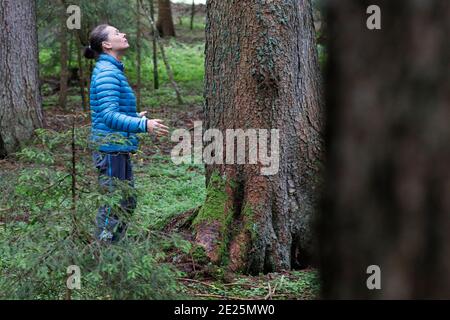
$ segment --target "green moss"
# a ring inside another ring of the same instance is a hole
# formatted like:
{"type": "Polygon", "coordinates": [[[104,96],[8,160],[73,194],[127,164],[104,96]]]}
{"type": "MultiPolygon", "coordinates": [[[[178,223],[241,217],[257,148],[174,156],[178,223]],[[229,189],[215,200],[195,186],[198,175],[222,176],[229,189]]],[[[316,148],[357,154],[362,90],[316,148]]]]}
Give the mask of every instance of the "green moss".
{"type": "Polygon", "coordinates": [[[218,172],[213,172],[210,179],[207,189],[205,202],[193,222],[193,226],[203,223],[214,222],[219,224],[219,234],[217,240],[219,242],[219,256],[222,265],[227,265],[229,260],[228,257],[228,248],[230,231],[230,227],[233,220],[233,208],[228,208],[229,212],[225,215],[225,209],[228,199],[228,195],[226,192],[226,185],[228,184],[231,188],[235,188],[235,183],[231,180],[221,176],[218,172]]]}
{"type": "MultiPolygon", "coordinates": [[[[247,203],[246,202],[242,209],[241,213],[244,223],[242,227],[242,231],[246,234],[250,234],[250,241],[241,241],[239,242],[241,257],[242,261],[247,261],[248,257],[249,248],[251,247],[258,236],[257,231],[257,225],[254,219],[254,210],[252,206],[247,203]]],[[[246,272],[245,263],[240,270],[234,270],[238,273],[242,273],[246,272]]]]}
{"type": "Polygon", "coordinates": [[[217,281],[223,282],[225,279],[225,269],[223,266],[219,266],[212,264],[210,264],[208,270],[209,274],[217,281]]]}
{"type": "Polygon", "coordinates": [[[148,158],[151,163],[150,165],[142,164],[138,161],[134,168],[136,177],[136,188],[139,193],[138,205],[135,214],[141,225],[145,228],[155,229],[159,230],[163,229],[172,218],[183,212],[199,207],[204,203],[206,195],[205,191],[204,166],[199,164],[182,164],[174,166],[169,156],[165,155],[154,155],[148,158]]]}
{"type": "Polygon", "coordinates": [[[205,201],[198,214],[195,218],[193,222],[194,226],[199,224],[199,223],[216,221],[220,223],[221,226],[223,226],[225,222],[225,207],[227,199],[227,195],[225,189],[226,180],[220,176],[216,171],[211,176],[206,192],[206,197],[205,201]]]}
{"type": "Polygon", "coordinates": [[[229,251],[228,251],[230,236],[231,229],[230,227],[233,219],[233,215],[232,214],[228,214],[224,220],[224,222],[221,229],[222,241],[220,246],[219,253],[221,260],[221,264],[224,266],[228,265],[229,261],[229,251]]]}
{"type": "Polygon", "coordinates": [[[246,230],[250,233],[252,242],[257,236],[257,225],[255,221],[254,220],[254,213],[253,209],[250,205],[246,203],[242,211],[242,216],[243,214],[245,222],[244,229],[246,230]]]}
{"type": "Polygon", "coordinates": [[[198,263],[204,265],[202,264],[207,264],[209,261],[209,259],[203,246],[195,245],[192,249],[192,258],[198,263]]]}

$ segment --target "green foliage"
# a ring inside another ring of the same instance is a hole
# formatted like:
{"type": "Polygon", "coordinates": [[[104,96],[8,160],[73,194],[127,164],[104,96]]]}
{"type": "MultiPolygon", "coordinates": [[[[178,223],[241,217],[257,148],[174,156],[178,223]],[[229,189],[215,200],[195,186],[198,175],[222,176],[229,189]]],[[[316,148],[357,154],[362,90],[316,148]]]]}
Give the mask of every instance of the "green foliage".
{"type": "Polygon", "coordinates": [[[183,286],[183,291],[190,295],[199,294],[206,297],[210,296],[210,299],[216,299],[221,296],[224,299],[265,299],[269,297],[269,284],[271,293],[275,289],[275,293],[270,296],[271,299],[315,299],[319,296],[320,288],[319,276],[316,270],[293,271],[288,273],[274,273],[252,277],[248,276],[239,275],[230,283],[229,279],[226,281],[227,276],[221,268],[214,269],[214,280],[210,280],[195,282],[185,282],[183,286]]]}
{"type": "MultiPolygon", "coordinates": [[[[184,27],[182,32],[189,32],[190,30],[190,23],[191,19],[190,16],[183,16],[176,20],[176,23],[179,28],[184,27]],[[180,25],[180,21],[181,19],[181,23],[180,25]]],[[[198,30],[203,31],[205,28],[205,19],[202,17],[194,16],[193,27],[193,31],[198,30]]]]}
{"type": "MultiPolygon", "coordinates": [[[[181,94],[186,105],[199,105],[203,103],[204,56],[204,44],[184,44],[173,39],[165,45],[166,53],[176,82],[181,89],[181,94]]],[[[174,90],[168,78],[167,71],[160,54],[158,56],[158,68],[160,89],[156,90],[153,89],[153,64],[151,55],[142,54],[141,76],[142,86],[141,90],[142,100],[142,104],[144,108],[153,108],[162,106],[175,106],[178,104],[174,90]]],[[[43,48],[39,51],[40,57],[40,72],[42,77],[51,77],[59,73],[57,65],[51,56],[51,50],[47,48],[43,48]]],[[[131,84],[137,83],[136,54],[132,50],[123,59],[125,66],[126,74],[131,84]]],[[[43,104],[44,109],[58,104],[58,94],[52,95],[51,87],[47,84],[43,85],[42,92],[45,97],[43,104]]],[[[81,98],[77,91],[73,95],[68,95],[67,105],[80,107],[81,103],[81,98]]],[[[146,52],[152,52],[145,44],[142,51],[146,52]]]]}
{"type": "Polygon", "coordinates": [[[169,219],[180,213],[199,206],[204,201],[205,195],[204,185],[205,185],[203,173],[204,169],[203,165],[193,164],[187,164],[173,165],[169,156],[155,155],[150,160],[152,162],[145,166],[136,166],[135,171],[137,176],[136,185],[138,191],[140,195],[136,215],[141,223],[147,227],[159,229],[163,227],[169,219]]]}
{"type": "Polygon", "coordinates": [[[317,47],[319,62],[320,66],[323,72],[327,59],[327,53],[326,48],[322,45],[318,44],[317,47]]]}
{"type": "Polygon", "coordinates": [[[58,52],[59,51],[49,48],[41,48],[39,51],[39,64],[40,76],[43,77],[48,77],[54,75],[58,75],[60,72],[60,65],[59,63],[55,63],[55,61],[59,61],[57,56],[58,52]]]}
{"type": "MultiPolygon", "coordinates": [[[[172,39],[164,44],[166,54],[176,82],[186,91],[194,90],[201,93],[203,83],[204,71],[204,44],[185,44],[174,39],[172,39]]],[[[142,56],[141,77],[143,83],[147,86],[153,86],[153,64],[151,54],[146,54],[142,56]]],[[[136,83],[137,79],[136,60],[136,54],[131,52],[122,59],[125,65],[127,76],[132,83],[136,83]]],[[[160,51],[158,49],[158,66],[159,82],[163,87],[170,85],[169,79],[167,74],[167,70],[164,64],[160,51]]],[[[151,52],[150,46],[146,44],[143,48],[143,52],[151,52]]]]}
{"type": "MultiPolygon", "coordinates": [[[[23,149],[17,156],[27,166],[14,172],[2,172],[0,185],[2,192],[0,207],[8,209],[0,211],[0,298],[15,299],[63,299],[66,294],[66,270],[69,265],[77,265],[81,268],[82,289],[72,291],[72,299],[167,299],[179,297],[178,286],[175,279],[180,273],[165,261],[165,251],[176,249],[186,253],[191,249],[190,244],[178,237],[171,236],[148,230],[149,224],[142,223],[142,216],[138,213],[129,218],[129,233],[118,245],[101,245],[92,238],[94,223],[93,219],[100,204],[107,204],[117,206],[121,198],[120,185],[118,191],[111,195],[104,194],[97,186],[96,175],[93,171],[89,152],[85,149],[88,131],[81,128],[76,131],[77,161],[76,188],[76,200],[72,201],[72,189],[71,154],[67,148],[70,131],[60,133],[49,130],[38,130],[34,144],[23,149]]],[[[193,174],[178,179],[172,184],[184,182],[188,184],[197,178],[193,174]]],[[[174,206],[171,215],[184,205],[174,206]]],[[[183,176],[183,170],[172,173],[183,176]]],[[[178,189],[183,199],[182,189],[178,189]]],[[[185,207],[189,208],[189,203],[185,203],[185,207]]]]}
{"type": "MultiPolygon", "coordinates": [[[[221,254],[225,262],[229,221],[225,221],[225,179],[214,173],[209,186],[205,191],[204,165],[186,164],[174,166],[168,156],[157,154],[149,157],[137,155],[146,163],[136,162],[135,170],[138,205],[132,217],[124,217],[130,226],[124,239],[116,245],[102,246],[92,239],[95,213],[101,203],[117,207],[123,192],[127,191],[127,185],[119,185],[114,194],[106,194],[97,187],[97,173],[92,167],[88,145],[90,126],[80,126],[75,131],[77,155],[76,168],[76,199],[72,200],[71,131],[36,130],[36,140],[16,154],[18,166],[15,170],[0,172],[0,298],[15,299],[63,299],[66,295],[66,266],[75,264],[81,267],[82,289],[71,291],[73,299],[171,299],[192,293],[192,289],[225,297],[264,298],[267,293],[267,283],[278,286],[279,298],[312,298],[319,292],[316,272],[290,272],[283,281],[280,274],[260,278],[239,277],[232,286],[221,281],[227,278],[226,267],[211,265],[203,247],[194,245],[175,234],[168,235],[161,231],[168,221],[178,214],[203,205],[193,224],[216,219],[221,222],[224,237],[221,246],[221,254]],[[191,256],[196,263],[208,266],[215,281],[204,287],[200,284],[180,287],[176,279],[181,274],[168,261],[174,251],[191,256]]],[[[204,58],[204,17],[196,16],[193,31],[189,30],[189,17],[182,17],[182,26],[175,20],[178,38],[163,41],[168,59],[186,105],[203,103],[204,58]]],[[[86,43],[88,31],[97,24],[108,22],[127,34],[131,46],[124,60],[126,73],[132,85],[137,82],[135,24],[130,22],[134,17],[134,6],[131,2],[103,0],[96,1],[74,0],[71,4],[79,4],[83,14],[81,36],[86,43]]],[[[40,77],[58,79],[60,70],[59,59],[59,9],[50,0],[38,0],[39,48],[40,77]]],[[[157,108],[177,105],[176,97],[170,83],[160,52],[158,54],[159,90],[153,90],[153,70],[151,43],[144,36],[142,45],[141,90],[143,107],[157,108]]],[[[263,47],[258,48],[260,63],[269,70],[273,66],[269,56],[274,54],[277,40],[267,37],[263,47]]],[[[41,89],[44,96],[43,107],[48,110],[58,104],[58,94],[53,94],[52,84],[44,83],[41,89]]],[[[79,107],[82,102],[77,87],[70,87],[67,105],[79,107]]],[[[254,235],[255,229],[252,223],[253,210],[244,206],[243,213],[248,219],[245,227],[254,235]]],[[[76,42],[72,42],[70,67],[77,67],[76,42]]],[[[326,49],[319,44],[318,51],[321,66],[326,62],[326,49]]],[[[69,32],[69,41],[74,41],[76,32],[69,32]]],[[[235,51],[237,62],[240,51],[235,51]]],[[[83,64],[89,65],[83,57],[83,64]]]]}
{"type": "MultiPolygon", "coordinates": [[[[168,85],[155,90],[149,90],[146,88],[142,90],[142,102],[144,107],[151,108],[158,108],[162,106],[166,106],[177,107],[178,103],[174,89],[168,85]]],[[[186,105],[201,105],[203,102],[203,96],[195,93],[197,91],[192,91],[182,90],[181,94],[186,105]]]]}
{"type": "Polygon", "coordinates": [[[195,262],[201,265],[207,264],[209,261],[209,259],[203,246],[195,245],[192,249],[192,253],[191,251],[192,257],[195,262]]]}
{"type": "Polygon", "coordinates": [[[42,164],[46,164],[50,165],[53,164],[53,159],[52,155],[45,151],[40,150],[39,148],[33,147],[26,147],[19,151],[16,155],[18,156],[20,160],[39,163],[42,164]]]}

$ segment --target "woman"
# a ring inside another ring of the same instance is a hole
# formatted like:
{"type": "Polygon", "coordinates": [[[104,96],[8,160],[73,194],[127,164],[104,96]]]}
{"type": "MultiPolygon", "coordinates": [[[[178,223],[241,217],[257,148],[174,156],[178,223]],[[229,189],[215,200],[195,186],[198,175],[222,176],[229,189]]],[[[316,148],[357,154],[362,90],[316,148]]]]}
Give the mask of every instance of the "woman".
{"type": "MultiPolygon", "coordinates": [[[[92,73],[90,93],[91,118],[92,122],[91,143],[94,150],[93,155],[94,163],[99,173],[99,184],[111,194],[117,186],[115,179],[128,181],[128,185],[133,189],[134,185],[130,153],[135,153],[138,147],[139,140],[136,134],[145,132],[154,133],[159,136],[168,134],[168,127],[162,124],[160,119],[146,119],[145,112],[137,113],[135,96],[124,74],[124,68],[121,59],[129,46],[126,35],[113,26],[102,24],[93,29],[90,35],[90,45],[85,50],[84,56],[89,59],[96,59],[96,63],[92,73]]],[[[116,242],[125,234],[126,224],[123,219],[124,213],[131,214],[136,206],[136,198],[133,192],[131,194],[125,193],[120,203],[120,208],[112,208],[106,205],[99,208],[96,219],[96,230],[95,235],[98,240],[108,242],[116,242]]]]}

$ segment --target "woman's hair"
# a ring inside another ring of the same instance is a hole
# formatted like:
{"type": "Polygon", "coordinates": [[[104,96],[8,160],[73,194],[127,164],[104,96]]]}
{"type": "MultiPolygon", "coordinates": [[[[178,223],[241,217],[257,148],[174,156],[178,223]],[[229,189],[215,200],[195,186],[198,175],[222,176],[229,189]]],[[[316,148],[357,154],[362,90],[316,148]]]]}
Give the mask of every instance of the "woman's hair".
{"type": "Polygon", "coordinates": [[[90,59],[96,59],[103,51],[102,42],[107,40],[108,38],[108,33],[104,30],[110,25],[106,24],[101,24],[94,28],[90,34],[89,41],[89,46],[85,48],[84,54],[85,58],[90,59]]]}

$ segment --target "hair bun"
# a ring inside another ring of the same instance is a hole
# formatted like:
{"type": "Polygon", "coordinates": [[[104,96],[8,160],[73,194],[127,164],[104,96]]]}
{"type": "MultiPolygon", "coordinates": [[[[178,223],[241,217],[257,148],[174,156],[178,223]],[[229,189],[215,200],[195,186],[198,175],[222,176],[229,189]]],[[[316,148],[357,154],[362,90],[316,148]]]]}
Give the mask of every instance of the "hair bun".
{"type": "Polygon", "coordinates": [[[85,47],[84,52],[84,57],[88,59],[95,59],[96,57],[96,53],[90,46],[86,46],[88,47],[85,47]]]}

